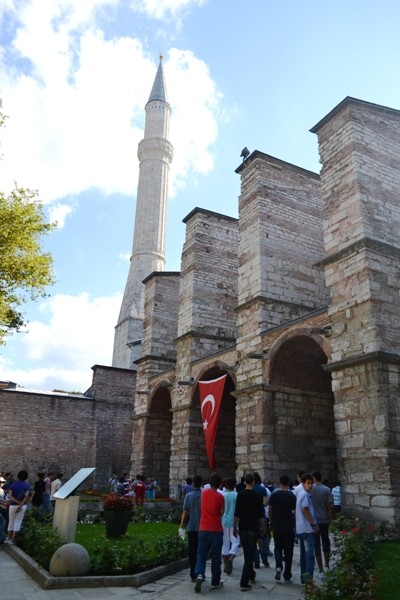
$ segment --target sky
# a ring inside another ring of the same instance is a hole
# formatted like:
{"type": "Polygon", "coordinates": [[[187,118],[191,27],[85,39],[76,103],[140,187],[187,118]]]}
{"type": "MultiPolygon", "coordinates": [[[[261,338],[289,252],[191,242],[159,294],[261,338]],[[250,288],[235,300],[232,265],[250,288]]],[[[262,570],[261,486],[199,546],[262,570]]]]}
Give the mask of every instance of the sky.
{"type": "Polygon", "coordinates": [[[7,194],[14,184],[37,190],[49,221],[57,221],[57,229],[43,240],[43,247],[53,254],[56,283],[48,289],[49,297],[25,304],[26,329],[11,336],[0,349],[0,377],[30,389],[84,391],[91,386],[93,364],[111,365],[114,331],[127,278],[132,247],[138,169],[137,146],[143,135],[145,108],[162,52],[169,103],[172,107],[170,140],[174,147],[167,218],[167,271],[178,271],[185,233],[184,218],[195,206],[237,217],[240,177],[234,172],[241,162],[240,152],[246,146],[318,173],[320,169],[317,138],[308,131],[347,95],[400,110],[400,35],[400,4],[395,0],[337,0],[333,1],[309,0],[111,0],[1,0],[0,5],[0,95],[7,121],[0,133],[0,190],[7,194]]]}

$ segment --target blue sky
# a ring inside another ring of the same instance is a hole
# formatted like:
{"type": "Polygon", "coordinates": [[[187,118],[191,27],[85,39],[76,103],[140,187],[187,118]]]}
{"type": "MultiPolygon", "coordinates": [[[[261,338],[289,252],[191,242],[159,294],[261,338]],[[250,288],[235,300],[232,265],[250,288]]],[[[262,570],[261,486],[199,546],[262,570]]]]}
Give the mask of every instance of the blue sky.
{"type": "Polygon", "coordinates": [[[159,52],[163,53],[169,100],[172,106],[171,139],[175,151],[171,177],[167,232],[167,270],[178,271],[185,230],[182,220],[196,205],[236,217],[240,182],[234,171],[240,163],[241,148],[256,149],[316,172],[320,169],[316,137],[308,131],[347,95],[400,110],[399,60],[400,56],[400,4],[395,0],[278,1],[259,0],[4,0],[0,5],[0,95],[8,121],[1,134],[0,190],[7,192],[15,179],[22,186],[38,189],[50,219],[58,219],[58,228],[44,242],[53,255],[57,282],[46,301],[26,305],[27,331],[11,336],[0,350],[0,378],[31,388],[85,391],[91,384],[92,364],[111,364],[113,335],[128,271],[132,242],[138,168],[137,145],[143,135],[144,109],[158,65],[159,52]]]}

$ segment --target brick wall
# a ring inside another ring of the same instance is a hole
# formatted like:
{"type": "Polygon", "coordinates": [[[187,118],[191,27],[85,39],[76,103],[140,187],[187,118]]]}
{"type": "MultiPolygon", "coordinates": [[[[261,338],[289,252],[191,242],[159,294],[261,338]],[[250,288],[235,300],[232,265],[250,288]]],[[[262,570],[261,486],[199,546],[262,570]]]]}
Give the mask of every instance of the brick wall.
{"type": "Polygon", "coordinates": [[[36,473],[40,471],[59,471],[64,473],[64,482],[82,467],[97,467],[93,477],[86,482],[87,486],[106,486],[111,471],[119,472],[130,471],[131,441],[134,383],[136,374],[132,371],[96,365],[93,369],[94,373],[92,386],[87,396],[79,395],[64,395],[0,389],[0,411],[2,416],[0,468],[5,471],[11,470],[15,472],[24,467],[29,473],[29,481],[34,482],[36,473]]]}

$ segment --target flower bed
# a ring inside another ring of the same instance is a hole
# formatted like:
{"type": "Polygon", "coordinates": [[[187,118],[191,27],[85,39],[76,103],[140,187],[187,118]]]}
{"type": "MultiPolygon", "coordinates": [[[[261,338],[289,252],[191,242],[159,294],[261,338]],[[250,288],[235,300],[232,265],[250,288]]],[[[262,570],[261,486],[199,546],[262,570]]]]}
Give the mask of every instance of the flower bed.
{"type": "Polygon", "coordinates": [[[374,572],[374,546],[376,535],[376,529],[373,525],[363,522],[359,518],[351,519],[340,517],[332,523],[331,530],[334,539],[332,557],[332,568],[325,572],[323,581],[319,587],[312,586],[306,586],[303,591],[303,595],[306,600],[328,600],[339,599],[376,600],[376,578],[374,572]]]}

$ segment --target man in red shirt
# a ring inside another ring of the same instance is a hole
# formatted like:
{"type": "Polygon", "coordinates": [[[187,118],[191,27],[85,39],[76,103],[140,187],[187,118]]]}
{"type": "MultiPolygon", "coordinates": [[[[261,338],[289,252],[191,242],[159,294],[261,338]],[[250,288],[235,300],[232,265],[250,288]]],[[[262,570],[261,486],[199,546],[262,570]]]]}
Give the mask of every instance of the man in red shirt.
{"type": "Polygon", "coordinates": [[[138,506],[142,506],[143,505],[146,493],[145,476],[141,475],[139,480],[134,489],[136,505],[138,506]]]}
{"type": "Polygon", "coordinates": [[[210,488],[203,490],[201,498],[201,514],[199,528],[197,558],[195,572],[197,577],[194,592],[200,592],[203,581],[205,577],[205,569],[208,550],[211,552],[211,587],[215,589],[223,586],[220,580],[221,576],[221,558],[223,539],[223,529],[221,518],[224,512],[224,497],[218,490],[222,481],[222,477],[214,472],[210,479],[210,488]]]}

